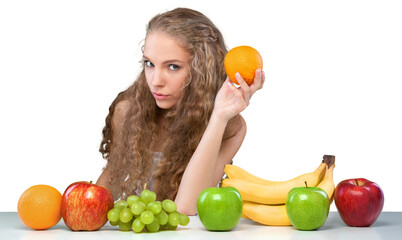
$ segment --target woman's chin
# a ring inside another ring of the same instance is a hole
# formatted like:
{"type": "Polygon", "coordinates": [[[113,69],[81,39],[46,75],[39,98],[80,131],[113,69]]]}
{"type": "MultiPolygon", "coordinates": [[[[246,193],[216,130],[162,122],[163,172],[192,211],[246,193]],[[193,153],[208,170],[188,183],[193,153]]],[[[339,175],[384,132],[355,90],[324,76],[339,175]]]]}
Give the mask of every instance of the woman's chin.
{"type": "Polygon", "coordinates": [[[169,110],[173,108],[172,104],[170,104],[162,102],[156,101],[157,106],[161,109],[165,110],[169,110]]]}

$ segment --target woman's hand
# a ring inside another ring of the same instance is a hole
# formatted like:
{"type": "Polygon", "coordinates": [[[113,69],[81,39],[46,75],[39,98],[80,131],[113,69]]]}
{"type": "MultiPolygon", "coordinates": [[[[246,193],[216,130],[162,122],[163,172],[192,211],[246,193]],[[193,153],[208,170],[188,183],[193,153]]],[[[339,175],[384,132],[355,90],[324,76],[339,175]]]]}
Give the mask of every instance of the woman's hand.
{"type": "Polygon", "coordinates": [[[235,76],[240,86],[241,87],[236,88],[233,83],[228,77],[219,91],[215,100],[215,104],[213,114],[217,114],[221,117],[228,121],[235,116],[244,110],[249,104],[251,98],[254,93],[258,90],[262,88],[265,80],[265,74],[260,68],[256,70],[254,80],[250,87],[240,75],[238,72],[235,76]]]}

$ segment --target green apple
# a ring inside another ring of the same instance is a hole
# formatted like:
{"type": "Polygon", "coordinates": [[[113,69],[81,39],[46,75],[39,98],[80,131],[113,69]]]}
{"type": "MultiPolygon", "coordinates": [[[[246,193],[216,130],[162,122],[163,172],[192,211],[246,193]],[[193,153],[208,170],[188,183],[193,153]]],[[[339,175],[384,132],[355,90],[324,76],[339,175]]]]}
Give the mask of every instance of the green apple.
{"type": "Polygon", "coordinates": [[[241,217],[243,204],[241,196],[238,190],[232,187],[223,187],[219,188],[215,187],[211,187],[206,189],[201,192],[197,200],[197,209],[198,215],[201,221],[205,228],[211,231],[228,231],[234,228],[238,223],[241,217]]]}
{"type": "Polygon", "coordinates": [[[294,188],[289,192],[287,197],[286,204],[287,213],[291,223],[296,229],[301,230],[314,230],[320,228],[325,222],[328,216],[329,210],[329,202],[328,197],[325,191],[317,187],[309,187],[298,187],[294,188]]]}

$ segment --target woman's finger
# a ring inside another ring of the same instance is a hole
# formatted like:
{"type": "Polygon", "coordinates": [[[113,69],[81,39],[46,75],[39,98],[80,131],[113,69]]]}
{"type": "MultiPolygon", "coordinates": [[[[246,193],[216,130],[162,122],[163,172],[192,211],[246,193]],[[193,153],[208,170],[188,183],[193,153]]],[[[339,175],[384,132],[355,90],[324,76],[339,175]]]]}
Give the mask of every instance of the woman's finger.
{"type": "Polygon", "coordinates": [[[262,73],[260,87],[259,85],[259,89],[262,89],[265,82],[265,72],[264,71],[260,72],[262,73]]]}
{"type": "Polygon", "coordinates": [[[261,68],[260,68],[256,70],[254,80],[252,85],[250,85],[251,89],[252,89],[252,93],[256,92],[259,89],[261,89],[264,81],[264,75],[261,68]]]}
{"type": "Polygon", "coordinates": [[[245,80],[241,77],[240,73],[236,73],[235,75],[236,79],[238,82],[240,86],[238,89],[238,90],[242,92],[243,97],[247,105],[249,104],[249,101],[251,97],[251,91],[250,87],[245,80]]]}

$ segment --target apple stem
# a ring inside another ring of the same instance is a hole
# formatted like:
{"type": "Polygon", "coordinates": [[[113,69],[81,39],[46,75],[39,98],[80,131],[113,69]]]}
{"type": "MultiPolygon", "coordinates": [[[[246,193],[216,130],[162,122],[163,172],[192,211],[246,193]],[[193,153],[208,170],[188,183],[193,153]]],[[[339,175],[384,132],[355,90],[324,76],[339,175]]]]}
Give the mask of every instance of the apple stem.
{"type": "Polygon", "coordinates": [[[92,180],[88,183],[92,184],[93,181],[92,180]]]}
{"type": "Polygon", "coordinates": [[[144,189],[142,190],[146,190],[147,182],[144,184],[144,189]]]}
{"type": "Polygon", "coordinates": [[[357,186],[359,186],[357,179],[355,179],[356,185],[357,186]]]}
{"type": "Polygon", "coordinates": [[[305,183],[306,189],[308,186],[306,180],[305,183]]]}

